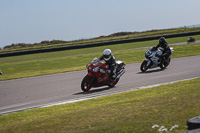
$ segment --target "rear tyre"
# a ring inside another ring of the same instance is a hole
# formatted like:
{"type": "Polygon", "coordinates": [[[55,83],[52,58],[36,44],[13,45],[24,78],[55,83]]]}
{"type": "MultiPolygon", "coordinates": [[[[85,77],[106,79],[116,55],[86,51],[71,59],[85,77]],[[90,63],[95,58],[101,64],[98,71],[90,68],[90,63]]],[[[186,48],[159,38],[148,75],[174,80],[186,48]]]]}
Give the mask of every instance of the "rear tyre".
{"type": "Polygon", "coordinates": [[[87,92],[91,89],[91,85],[89,85],[89,83],[90,79],[88,75],[86,75],[83,79],[81,83],[81,87],[82,91],[87,92]]]}
{"type": "Polygon", "coordinates": [[[145,61],[147,60],[143,61],[140,67],[140,69],[142,72],[146,72],[148,69],[147,65],[147,61],[145,61]]]}
{"type": "Polygon", "coordinates": [[[160,66],[161,69],[164,69],[170,64],[171,58],[169,58],[168,61],[163,61],[160,66]]]}
{"type": "Polygon", "coordinates": [[[111,88],[112,88],[118,83],[119,79],[114,80],[116,81],[110,83],[110,84],[107,85],[111,88]]]}
{"type": "Polygon", "coordinates": [[[187,122],[188,130],[190,130],[199,129],[200,127],[200,116],[195,116],[197,117],[194,117],[188,120],[187,122]]]}

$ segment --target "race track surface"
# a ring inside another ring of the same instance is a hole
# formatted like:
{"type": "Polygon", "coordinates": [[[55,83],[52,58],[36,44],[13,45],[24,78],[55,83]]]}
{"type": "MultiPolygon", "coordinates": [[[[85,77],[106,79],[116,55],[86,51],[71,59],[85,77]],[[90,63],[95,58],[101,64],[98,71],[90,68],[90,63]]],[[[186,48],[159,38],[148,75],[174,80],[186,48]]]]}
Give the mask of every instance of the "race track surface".
{"type": "Polygon", "coordinates": [[[26,78],[11,80],[4,81],[0,81],[0,114],[4,114],[8,113],[36,107],[41,107],[44,105],[48,105],[52,103],[67,101],[74,99],[80,99],[84,97],[94,97],[115,92],[119,92],[150,85],[158,84],[180,80],[192,78],[196,77],[200,77],[200,55],[194,56],[179,58],[172,59],[170,64],[167,69],[161,71],[159,68],[151,69],[146,73],[140,73],[140,63],[128,64],[126,66],[126,72],[121,78],[116,87],[112,88],[105,87],[97,88],[93,88],[87,93],[82,92],[80,87],[83,77],[87,74],[86,70],[70,72],[48,75],[26,78]]]}

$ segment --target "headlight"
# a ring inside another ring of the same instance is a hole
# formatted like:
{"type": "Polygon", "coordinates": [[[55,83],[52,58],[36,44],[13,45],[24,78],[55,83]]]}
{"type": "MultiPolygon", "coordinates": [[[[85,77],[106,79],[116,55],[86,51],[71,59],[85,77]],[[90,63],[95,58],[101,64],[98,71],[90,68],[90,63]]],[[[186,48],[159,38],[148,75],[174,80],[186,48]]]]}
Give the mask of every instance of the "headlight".
{"type": "Polygon", "coordinates": [[[86,67],[87,69],[91,69],[90,64],[87,64],[86,67]]]}
{"type": "Polygon", "coordinates": [[[97,67],[93,69],[94,72],[98,72],[99,67],[97,67]]]}
{"type": "Polygon", "coordinates": [[[153,53],[149,50],[148,49],[145,53],[145,57],[147,57],[151,55],[153,53]]]}

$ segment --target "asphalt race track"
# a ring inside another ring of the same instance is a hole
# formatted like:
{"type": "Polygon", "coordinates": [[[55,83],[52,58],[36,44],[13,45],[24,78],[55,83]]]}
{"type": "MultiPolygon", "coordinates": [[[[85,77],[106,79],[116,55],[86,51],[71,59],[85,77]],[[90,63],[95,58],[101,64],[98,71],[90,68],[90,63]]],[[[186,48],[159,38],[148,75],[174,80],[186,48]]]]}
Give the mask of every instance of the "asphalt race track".
{"type": "Polygon", "coordinates": [[[104,87],[98,88],[93,88],[87,93],[82,92],[80,87],[83,77],[87,74],[86,70],[70,72],[48,75],[26,78],[11,80],[4,81],[0,81],[0,114],[4,114],[18,111],[31,108],[42,107],[45,105],[56,104],[68,101],[71,101],[81,99],[85,97],[89,98],[96,97],[108,94],[130,90],[136,89],[140,87],[158,84],[191,78],[200,77],[200,55],[194,56],[179,58],[172,59],[170,64],[167,69],[161,71],[159,68],[151,69],[146,73],[140,73],[140,63],[128,64],[126,66],[126,72],[121,78],[118,84],[113,88],[104,87]]]}

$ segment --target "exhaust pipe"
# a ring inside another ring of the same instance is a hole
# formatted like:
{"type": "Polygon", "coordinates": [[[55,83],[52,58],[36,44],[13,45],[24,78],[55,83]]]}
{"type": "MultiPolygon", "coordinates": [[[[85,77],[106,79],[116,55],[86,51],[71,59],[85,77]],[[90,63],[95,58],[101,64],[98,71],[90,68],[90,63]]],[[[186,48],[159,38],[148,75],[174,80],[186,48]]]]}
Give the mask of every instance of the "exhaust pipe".
{"type": "Polygon", "coordinates": [[[119,79],[125,72],[125,70],[123,70],[117,75],[116,79],[119,79]]]}

